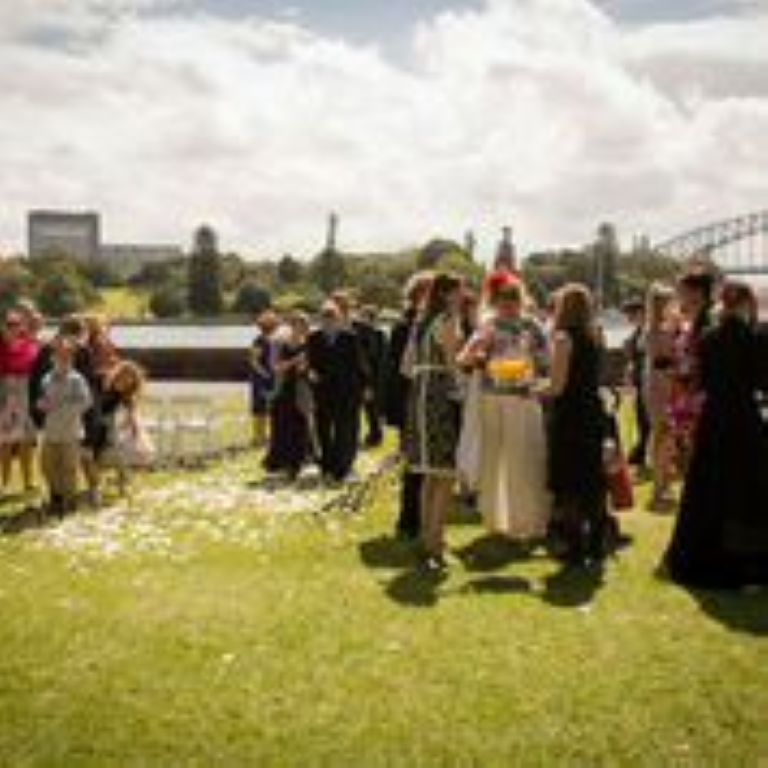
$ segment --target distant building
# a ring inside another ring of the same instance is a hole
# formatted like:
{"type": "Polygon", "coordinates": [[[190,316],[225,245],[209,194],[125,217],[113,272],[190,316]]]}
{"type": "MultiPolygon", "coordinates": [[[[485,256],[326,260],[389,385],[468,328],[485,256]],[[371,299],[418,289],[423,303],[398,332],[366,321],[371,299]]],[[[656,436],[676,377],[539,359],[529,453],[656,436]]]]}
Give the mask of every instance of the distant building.
{"type": "Polygon", "coordinates": [[[122,276],[128,278],[139,273],[144,266],[184,258],[184,251],[180,246],[169,244],[148,245],[134,244],[105,244],[100,249],[100,261],[122,276]]]}
{"type": "Polygon", "coordinates": [[[126,278],[136,275],[145,265],[183,258],[184,254],[181,246],[169,244],[150,245],[138,244],[101,244],[101,216],[96,212],[31,211],[28,216],[28,251],[30,258],[39,258],[53,254],[63,254],[80,260],[106,264],[118,274],[126,278]]]}
{"type": "Polygon", "coordinates": [[[87,261],[95,260],[100,256],[101,232],[100,216],[93,212],[76,213],[53,211],[32,211],[28,216],[28,251],[30,258],[39,258],[54,253],[64,254],[87,261]]]}

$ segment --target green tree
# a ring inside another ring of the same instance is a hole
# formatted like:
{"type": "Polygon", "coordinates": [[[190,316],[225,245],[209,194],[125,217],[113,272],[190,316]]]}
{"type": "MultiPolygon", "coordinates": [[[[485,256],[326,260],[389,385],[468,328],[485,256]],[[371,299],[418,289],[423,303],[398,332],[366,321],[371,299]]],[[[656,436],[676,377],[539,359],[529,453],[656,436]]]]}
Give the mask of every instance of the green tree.
{"type": "Polygon", "coordinates": [[[217,316],[221,314],[224,308],[224,296],[223,292],[221,258],[218,248],[217,232],[205,224],[195,232],[193,250],[190,256],[188,266],[188,303],[190,311],[194,314],[200,316],[217,316]]]}
{"type": "MultiPolygon", "coordinates": [[[[420,248],[417,254],[417,269],[431,269],[444,268],[443,263],[445,259],[458,253],[465,254],[465,251],[454,241],[442,238],[434,238],[420,248]]],[[[472,261],[471,255],[467,260],[472,261]]]]}
{"type": "Polygon", "coordinates": [[[50,271],[39,281],[36,292],[37,302],[42,312],[53,317],[61,318],[70,314],[83,311],[98,301],[98,294],[92,285],[75,270],[63,268],[50,271]]]}
{"type": "Polygon", "coordinates": [[[84,277],[96,288],[114,288],[123,286],[127,283],[116,267],[104,260],[96,260],[91,262],[84,262],[78,265],[79,270],[84,277]]]}
{"type": "Polygon", "coordinates": [[[178,318],[184,315],[186,310],[186,296],[183,287],[168,282],[157,287],[152,293],[149,300],[149,309],[154,316],[160,318],[178,318]]]}
{"type": "Polygon", "coordinates": [[[34,278],[21,259],[0,259],[0,312],[5,312],[21,299],[32,295],[34,291],[34,278]]]}
{"type": "Polygon", "coordinates": [[[279,282],[285,285],[294,285],[302,281],[305,276],[305,269],[301,262],[290,255],[284,255],[278,264],[277,271],[279,282]]]}
{"type": "Polygon", "coordinates": [[[238,290],[232,309],[236,314],[253,316],[257,315],[270,307],[272,303],[270,293],[264,288],[253,282],[247,282],[242,284],[238,290]]]}
{"type": "Polygon", "coordinates": [[[340,288],[346,284],[348,276],[346,261],[343,255],[336,250],[326,249],[317,256],[310,265],[310,276],[315,283],[323,292],[327,293],[340,288]]]}

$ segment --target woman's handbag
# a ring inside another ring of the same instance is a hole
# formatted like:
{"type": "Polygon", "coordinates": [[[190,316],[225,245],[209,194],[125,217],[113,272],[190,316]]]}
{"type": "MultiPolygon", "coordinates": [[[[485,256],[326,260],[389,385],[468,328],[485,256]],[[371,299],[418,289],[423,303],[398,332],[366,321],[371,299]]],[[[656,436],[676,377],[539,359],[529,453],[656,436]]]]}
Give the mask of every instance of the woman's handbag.
{"type": "Polygon", "coordinates": [[[604,461],[606,480],[606,486],[612,509],[616,511],[628,511],[635,508],[635,496],[631,473],[627,462],[616,442],[610,440],[605,442],[604,451],[604,461]]]}

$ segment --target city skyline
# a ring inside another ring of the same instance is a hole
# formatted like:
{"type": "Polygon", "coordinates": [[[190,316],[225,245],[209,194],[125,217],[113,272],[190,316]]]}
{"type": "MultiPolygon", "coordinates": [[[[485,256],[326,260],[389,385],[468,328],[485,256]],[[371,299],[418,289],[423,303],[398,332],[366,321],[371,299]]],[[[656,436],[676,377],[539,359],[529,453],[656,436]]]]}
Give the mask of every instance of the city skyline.
{"type": "Polygon", "coordinates": [[[484,253],[495,245],[501,225],[513,223],[523,249],[587,241],[600,220],[612,220],[628,236],[644,230],[657,239],[716,218],[768,207],[768,185],[760,166],[768,151],[768,54],[761,42],[768,34],[766,2],[690,0],[673,5],[650,0],[572,0],[364,2],[286,3],[275,0],[42,0],[0,12],[0,135],[0,252],[23,249],[25,212],[37,208],[102,211],[120,241],[178,241],[204,220],[217,228],[226,247],[257,255],[310,254],[322,243],[326,213],[335,209],[342,215],[342,243],[351,248],[395,249],[438,234],[461,238],[469,226],[477,230],[484,253]]]}

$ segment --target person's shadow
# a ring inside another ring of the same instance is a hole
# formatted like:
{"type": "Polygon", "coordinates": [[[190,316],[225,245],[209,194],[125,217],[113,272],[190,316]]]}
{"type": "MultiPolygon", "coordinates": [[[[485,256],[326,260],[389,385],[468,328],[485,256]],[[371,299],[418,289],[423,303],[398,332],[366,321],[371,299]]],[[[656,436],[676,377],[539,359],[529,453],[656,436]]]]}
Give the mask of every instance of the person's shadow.
{"type": "Polygon", "coordinates": [[[499,535],[489,534],[477,539],[460,550],[456,554],[469,572],[486,572],[500,570],[514,562],[528,560],[533,556],[535,545],[517,542],[499,535]]]}
{"type": "Polygon", "coordinates": [[[543,600],[552,606],[564,608],[578,608],[588,605],[593,602],[596,594],[604,583],[604,565],[600,561],[586,565],[576,565],[565,563],[557,571],[546,578],[544,584],[543,600]]]}
{"type": "Polygon", "coordinates": [[[440,587],[446,578],[446,573],[430,571],[420,565],[412,543],[387,536],[381,536],[361,543],[359,547],[360,560],[371,570],[397,570],[396,575],[384,584],[385,594],[394,601],[402,605],[421,608],[434,606],[438,602],[440,595],[440,587]]]}
{"type": "Polygon", "coordinates": [[[447,573],[440,571],[430,571],[418,566],[413,566],[407,570],[401,572],[386,584],[385,592],[392,600],[406,606],[421,608],[432,607],[438,603],[440,596],[440,587],[447,578],[447,573]]]}
{"type": "Polygon", "coordinates": [[[40,509],[29,506],[13,514],[8,514],[0,516],[0,535],[8,537],[20,535],[28,531],[40,529],[52,524],[52,522],[40,509]]]}
{"type": "Polygon", "coordinates": [[[704,613],[733,630],[761,637],[768,637],[768,587],[765,586],[740,592],[697,590],[687,590],[698,604],[704,613]]]}

